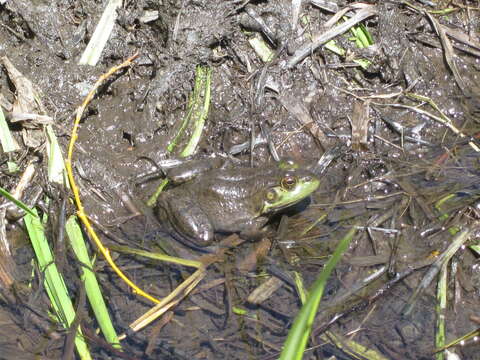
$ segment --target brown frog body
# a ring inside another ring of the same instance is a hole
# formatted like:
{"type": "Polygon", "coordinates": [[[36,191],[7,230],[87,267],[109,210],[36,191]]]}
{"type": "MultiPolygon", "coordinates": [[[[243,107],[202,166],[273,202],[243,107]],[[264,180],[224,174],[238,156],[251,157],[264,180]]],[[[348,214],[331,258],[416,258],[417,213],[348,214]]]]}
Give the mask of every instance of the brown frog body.
{"type": "Polygon", "coordinates": [[[261,168],[224,168],[208,169],[202,173],[195,172],[196,177],[176,187],[162,193],[157,200],[156,209],[157,215],[177,239],[195,246],[207,246],[214,242],[214,232],[231,233],[239,232],[242,237],[248,237],[258,232],[266,223],[272,214],[296,203],[309,196],[319,186],[319,179],[313,174],[307,170],[298,168],[290,163],[288,166],[272,165],[261,168]]]}

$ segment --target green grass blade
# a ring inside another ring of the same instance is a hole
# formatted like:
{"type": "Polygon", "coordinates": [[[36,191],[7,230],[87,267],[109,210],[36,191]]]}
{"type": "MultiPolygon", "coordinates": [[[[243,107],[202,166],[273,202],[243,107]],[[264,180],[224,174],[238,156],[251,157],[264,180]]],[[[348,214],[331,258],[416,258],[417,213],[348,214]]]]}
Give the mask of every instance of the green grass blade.
{"type": "Polygon", "coordinates": [[[0,143],[5,153],[16,151],[20,149],[18,145],[15,140],[11,134],[7,123],[5,119],[3,111],[0,106],[0,143]]]}
{"type": "Polygon", "coordinates": [[[270,62],[273,58],[274,57],[274,53],[270,47],[263,39],[260,35],[256,34],[256,35],[252,36],[248,41],[250,45],[254,50],[255,52],[260,58],[264,63],[270,62]]]}
{"type": "Polygon", "coordinates": [[[120,349],[119,340],[113,325],[99,285],[93,270],[93,265],[90,259],[80,226],[76,220],[76,216],[71,216],[67,221],[65,226],[68,237],[73,250],[78,260],[82,265],[82,270],[80,278],[84,282],[87,296],[100,328],[106,339],[113,347],[120,349]]]}
{"type": "MultiPolygon", "coordinates": [[[[196,69],[195,84],[193,92],[190,98],[187,113],[183,119],[177,133],[167,147],[168,152],[173,152],[180,142],[182,138],[188,130],[191,135],[186,145],[179,155],[182,157],[187,157],[194,154],[201,137],[206,119],[209,111],[211,96],[211,68],[199,65],[196,69]]],[[[168,179],[164,179],[154,194],[147,200],[147,205],[151,207],[154,206],[158,197],[168,183],[168,179]]]]}
{"type": "Polygon", "coordinates": [[[66,177],[66,171],[65,169],[63,155],[51,125],[46,125],[46,137],[48,161],[48,180],[55,183],[64,185],[68,187],[69,185],[68,181],[65,181],[66,177]]]}
{"type": "Polygon", "coordinates": [[[322,296],[328,278],[345,251],[346,251],[356,231],[353,227],[339,243],[331,257],[325,265],[324,268],[314,283],[308,297],[307,302],[303,305],[298,314],[289,333],[283,350],[281,354],[280,360],[301,360],[310,334],[311,330],[322,296]]]}
{"type": "Polygon", "coordinates": [[[185,259],[177,257],[171,256],[165,254],[131,248],[126,246],[112,245],[108,247],[114,251],[128,254],[137,255],[142,257],[180,265],[197,268],[197,269],[201,267],[202,263],[201,261],[185,259]]]}
{"type": "Polygon", "coordinates": [[[93,66],[96,65],[107,42],[113,29],[114,24],[117,17],[117,8],[121,7],[122,3],[122,0],[110,0],[107,5],[95,30],[79,62],[79,65],[89,65],[93,66]]]}
{"type": "Polygon", "coordinates": [[[344,56],[346,52],[344,49],[337,45],[338,44],[334,41],[336,40],[331,40],[325,44],[324,47],[325,48],[340,56],[344,56]]]}
{"type": "MultiPolygon", "coordinates": [[[[44,232],[43,226],[37,214],[35,208],[24,217],[24,221],[36,255],[38,264],[40,271],[44,273],[45,279],[44,281],[46,290],[59,321],[67,329],[73,322],[75,317],[75,313],[73,305],[69,297],[65,283],[54,262],[53,256],[44,232]],[[30,214],[33,210],[34,215],[30,214]]],[[[80,329],[78,329],[75,339],[75,345],[79,355],[82,360],[88,360],[92,359],[87,346],[80,329]]]]}
{"type": "Polygon", "coordinates": [[[187,144],[179,156],[186,157],[191,155],[194,153],[199,142],[202,134],[205,121],[208,115],[211,97],[211,68],[203,66],[197,66],[196,71],[196,79],[194,92],[197,93],[196,100],[192,105],[193,110],[191,119],[193,128],[192,134],[187,144]]]}
{"type": "Polygon", "coordinates": [[[4,196],[6,198],[17,206],[22,209],[29,214],[33,216],[37,216],[36,215],[26,204],[15,198],[6,190],[1,187],[0,188],[0,195],[4,196]]]}
{"type": "Polygon", "coordinates": [[[349,337],[341,336],[343,335],[336,334],[331,331],[327,331],[320,336],[320,340],[326,343],[329,343],[336,347],[339,350],[344,352],[346,357],[350,359],[357,359],[380,360],[390,360],[383,356],[375,350],[368,348],[360,343],[353,340],[349,337]]]}
{"type": "Polygon", "coordinates": [[[308,293],[305,288],[304,285],[303,279],[300,273],[296,271],[293,272],[294,276],[294,279],[298,296],[299,296],[301,304],[305,304],[307,300],[308,293]]]}
{"type": "Polygon", "coordinates": [[[211,69],[208,67],[198,65],[196,69],[195,82],[194,89],[190,98],[187,112],[175,136],[167,147],[167,151],[171,152],[175,149],[186,132],[189,128],[191,135],[189,141],[180,154],[181,157],[186,157],[193,154],[200,139],[206,117],[207,119],[210,104],[211,84],[211,69]]]}
{"type": "Polygon", "coordinates": [[[155,192],[148,200],[146,204],[147,204],[147,206],[151,207],[155,206],[157,198],[166,186],[168,185],[169,181],[168,179],[163,179],[162,183],[159,185],[155,192]]]}
{"type": "Polygon", "coordinates": [[[478,254],[476,255],[480,255],[480,245],[471,245],[470,248],[471,249],[475,252],[478,254]]]}
{"type": "Polygon", "coordinates": [[[178,129],[177,133],[167,147],[168,152],[173,152],[180,141],[185,132],[188,127],[189,123],[190,124],[193,111],[193,106],[192,104],[196,101],[195,98],[196,95],[194,91],[189,102],[188,109],[187,113],[184,118],[183,118],[179,128],[178,129]]]}
{"type": "Polygon", "coordinates": [[[363,43],[364,47],[367,47],[374,44],[374,42],[373,38],[371,34],[368,30],[366,26],[364,24],[360,24],[359,26],[360,32],[362,34],[359,34],[362,40],[362,45],[363,43]]]}
{"type": "MultiPolygon", "coordinates": [[[[436,348],[443,348],[445,345],[445,331],[446,321],[445,316],[447,304],[447,266],[448,262],[445,262],[442,266],[439,274],[439,278],[437,286],[437,299],[436,310],[437,316],[436,323],[435,340],[435,344],[436,348]]],[[[442,351],[435,354],[436,360],[445,360],[445,353],[446,352],[442,351]]]]}

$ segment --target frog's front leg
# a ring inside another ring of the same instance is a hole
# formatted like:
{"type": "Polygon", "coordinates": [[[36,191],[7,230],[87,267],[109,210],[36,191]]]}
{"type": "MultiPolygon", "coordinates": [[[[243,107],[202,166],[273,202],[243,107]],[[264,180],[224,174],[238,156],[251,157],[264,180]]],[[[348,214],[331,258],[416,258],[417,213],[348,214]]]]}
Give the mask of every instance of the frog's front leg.
{"type": "Polygon", "coordinates": [[[259,217],[252,219],[245,223],[245,224],[240,232],[240,236],[244,239],[250,240],[251,241],[255,241],[260,240],[263,234],[262,230],[265,225],[268,221],[268,217],[259,217]]]}
{"type": "Polygon", "coordinates": [[[184,194],[179,194],[174,190],[160,194],[158,199],[156,209],[157,215],[167,226],[172,231],[172,235],[177,239],[181,241],[185,240],[193,245],[202,247],[210,245],[214,239],[214,229],[208,217],[197,204],[184,194]]]}
{"type": "Polygon", "coordinates": [[[208,157],[210,158],[194,160],[187,161],[170,169],[166,171],[167,178],[171,181],[172,184],[181,184],[189,181],[196,177],[209,171],[213,169],[223,167],[225,163],[225,159],[218,157],[208,157]]]}

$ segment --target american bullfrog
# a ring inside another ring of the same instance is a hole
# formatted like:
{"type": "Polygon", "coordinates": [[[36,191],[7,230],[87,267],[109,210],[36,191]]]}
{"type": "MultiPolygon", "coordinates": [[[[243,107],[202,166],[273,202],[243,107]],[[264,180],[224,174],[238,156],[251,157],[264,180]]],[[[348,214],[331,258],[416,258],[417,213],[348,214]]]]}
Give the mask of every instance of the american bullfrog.
{"type": "Polygon", "coordinates": [[[191,172],[195,177],[176,187],[162,193],[157,200],[156,209],[157,215],[176,239],[196,247],[207,246],[214,242],[214,232],[231,233],[239,233],[244,238],[254,237],[266,223],[272,214],[296,203],[309,196],[319,185],[319,179],[312,173],[307,170],[298,168],[295,164],[283,162],[279,165],[272,165],[259,168],[226,168],[206,169],[204,173],[191,172]]]}

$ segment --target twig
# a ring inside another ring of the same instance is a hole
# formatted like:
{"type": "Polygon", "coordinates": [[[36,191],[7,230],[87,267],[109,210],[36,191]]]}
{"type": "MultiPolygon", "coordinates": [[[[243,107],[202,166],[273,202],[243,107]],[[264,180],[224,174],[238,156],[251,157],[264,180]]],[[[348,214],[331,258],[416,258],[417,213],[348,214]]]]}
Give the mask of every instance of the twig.
{"type": "Polygon", "coordinates": [[[373,16],[377,14],[377,8],[373,4],[360,10],[352,17],[343,23],[323,33],[314,35],[311,42],[300,47],[288,61],[286,67],[291,68],[295,66],[299,62],[315,51],[319,47],[335,37],[347,31],[352,27],[369,17],[373,16]]]}

